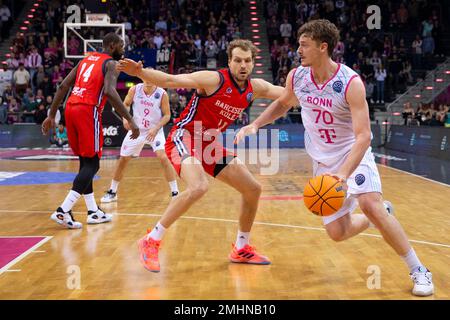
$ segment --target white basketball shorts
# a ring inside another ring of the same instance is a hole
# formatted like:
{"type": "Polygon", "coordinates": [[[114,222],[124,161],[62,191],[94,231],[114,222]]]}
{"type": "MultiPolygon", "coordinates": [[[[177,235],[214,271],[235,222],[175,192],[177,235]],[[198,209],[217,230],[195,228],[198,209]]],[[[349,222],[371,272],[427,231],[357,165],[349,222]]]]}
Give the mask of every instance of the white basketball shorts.
{"type": "MultiPolygon", "coordinates": [[[[322,217],[324,225],[328,224],[354,211],[358,205],[357,198],[359,194],[374,192],[382,193],[381,179],[370,147],[364,156],[360,164],[347,180],[348,189],[347,192],[347,197],[341,209],[329,216],[322,217]]],[[[326,173],[337,173],[340,167],[345,160],[345,158],[331,166],[326,166],[323,164],[313,160],[313,171],[314,177],[326,173]]]]}
{"type": "Polygon", "coordinates": [[[147,138],[148,131],[142,132],[138,138],[134,140],[130,138],[131,134],[131,131],[128,132],[123,141],[121,147],[120,156],[126,156],[139,157],[140,154],[145,144],[150,145],[155,152],[159,150],[165,150],[165,144],[166,140],[164,134],[163,127],[158,132],[153,142],[148,141],[147,138]]]}

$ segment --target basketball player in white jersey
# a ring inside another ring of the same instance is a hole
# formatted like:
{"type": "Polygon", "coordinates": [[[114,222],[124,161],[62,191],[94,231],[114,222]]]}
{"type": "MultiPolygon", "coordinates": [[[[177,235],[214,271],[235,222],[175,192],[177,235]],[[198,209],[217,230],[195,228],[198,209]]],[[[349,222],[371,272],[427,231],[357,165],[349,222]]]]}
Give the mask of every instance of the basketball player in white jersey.
{"type": "Polygon", "coordinates": [[[240,130],[236,137],[236,144],[247,135],[256,133],[259,128],[270,123],[284,115],[294,105],[302,105],[301,113],[305,131],[305,149],[313,160],[313,176],[325,174],[333,176],[342,182],[347,189],[347,197],[341,209],[334,214],[323,218],[326,230],[332,240],[342,241],[358,234],[373,225],[380,231],[384,239],[403,259],[408,266],[414,285],[412,293],[419,296],[433,295],[434,289],[431,272],[423,266],[410,245],[403,229],[395,217],[386,210],[383,202],[380,177],[371,150],[371,132],[368,106],[365,99],[365,87],[358,75],[350,68],[331,59],[332,52],[339,39],[339,32],[335,25],[327,20],[313,20],[303,25],[299,30],[299,53],[301,60],[301,66],[290,71],[283,95],[272,103],[254,122],[240,130]],[[352,214],[358,204],[365,214],[352,214]]]}
{"type": "MultiPolygon", "coordinates": [[[[140,154],[145,144],[149,144],[159,159],[163,168],[165,177],[169,184],[171,190],[172,198],[178,194],[178,189],[175,170],[173,168],[166,155],[164,146],[166,141],[164,135],[163,126],[169,122],[171,116],[168,96],[165,90],[145,81],[130,88],[124,102],[125,107],[129,109],[132,105],[133,111],[133,118],[140,130],[140,136],[134,140],[130,138],[131,131],[128,132],[123,141],[121,148],[119,161],[116,167],[110,188],[100,201],[106,203],[117,201],[117,192],[118,186],[123,177],[124,170],[132,157],[139,157],[140,154]]],[[[129,131],[129,126],[128,121],[124,119],[124,127],[129,131]]]]}

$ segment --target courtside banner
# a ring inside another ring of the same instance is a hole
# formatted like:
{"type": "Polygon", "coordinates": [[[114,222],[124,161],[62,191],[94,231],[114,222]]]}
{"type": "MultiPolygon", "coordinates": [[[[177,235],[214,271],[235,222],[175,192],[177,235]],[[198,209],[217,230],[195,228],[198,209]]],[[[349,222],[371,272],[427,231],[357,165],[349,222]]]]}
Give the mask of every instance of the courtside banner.
{"type": "Polygon", "coordinates": [[[387,137],[386,148],[389,149],[410,153],[419,154],[423,156],[427,156],[445,160],[450,160],[450,149],[449,145],[450,131],[448,128],[438,127],[409,127],[396,125],[392,125],[387,137]]]}
{"type": "MultiPolygon", "coordinates": [[[[300,124],[285,124],[281,125],[272,125],[262,128],[255,137],[246,137],[246,144],[240,144],[238,148],[266,148],[278,147],[281,148],[304,148],[304,127],[300,124]]],[[[41,134],[41,125],[29,124],[23,125],[0,125],[0,148],[7,148],[15,147],[20,148],[24,147],[33,148],[38,147],[45,148],[50,146],[49,137],[41,134]]],[[[112,111],[111,107],[107,104],[103,112],[102,118],[104,141],[104,148],[113,147],[120,147],[127,132],[124,128],[121,119],[112,111]]],[[[233,143],[234,137],[241,126],[230,126],[222,135],[223,143],[226,147],[231,149],[235,147],[233,143]]],[[[374,137],[372,141],[372,146],[376,147],[380,145],[380,127],[372,124],[372,132],[374,137]]],[[[173,126],[168,124],[164,129],[166,137],[173,126]]]]}
{"type": "Polygon", "coordinates": [[[16,147],[23,148],[48,147],[50,146],[49,136],[44,136],[41,131],[41,126],[36,124],[15,124],[13,125],[0,125],[0,148],[12,148],[16,147]]]}

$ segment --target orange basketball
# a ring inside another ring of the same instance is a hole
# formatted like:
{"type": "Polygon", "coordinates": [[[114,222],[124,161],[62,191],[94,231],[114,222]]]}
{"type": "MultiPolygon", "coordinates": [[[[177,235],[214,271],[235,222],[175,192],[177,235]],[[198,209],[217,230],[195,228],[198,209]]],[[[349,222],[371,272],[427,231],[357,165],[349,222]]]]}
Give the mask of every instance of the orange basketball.
{"type": "Polygon", "coordinates": [[[322,216],[326,216],[331,215],[338,211],[342,206],[346,197],[346,193],[342,184],[335,177],[321,175],[311,178],[306,185],[304,189],[304,203],[308,210],[317,215],[322,216]]]}

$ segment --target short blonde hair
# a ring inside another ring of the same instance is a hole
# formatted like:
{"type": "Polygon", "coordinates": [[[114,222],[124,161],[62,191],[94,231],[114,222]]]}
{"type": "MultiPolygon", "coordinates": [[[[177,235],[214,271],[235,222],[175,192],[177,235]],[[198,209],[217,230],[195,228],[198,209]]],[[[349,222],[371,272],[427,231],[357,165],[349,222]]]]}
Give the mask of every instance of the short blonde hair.
{"type": "Polygon", "coordinates": [[[257,49],[255,45],[249,40],[240,39],[236,39],[236,40],[231,41],[227,49],[227,51],[228,59],[231,60],[232,58],[232,53],[233,49],[238,48],[242,49],[244,51],[249,51],[250,49],[252,56],[252,60],[255,60],[257,52],[257,49]]]}

